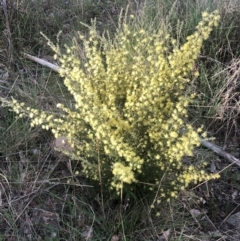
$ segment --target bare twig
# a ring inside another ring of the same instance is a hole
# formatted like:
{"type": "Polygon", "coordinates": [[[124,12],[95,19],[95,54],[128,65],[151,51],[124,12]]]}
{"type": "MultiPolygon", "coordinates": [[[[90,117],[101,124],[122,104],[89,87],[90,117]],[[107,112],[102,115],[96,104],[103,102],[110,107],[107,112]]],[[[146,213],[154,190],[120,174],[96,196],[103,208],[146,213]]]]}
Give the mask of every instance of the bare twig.
{"type": "Polygon", "coordinates": [[[53,70],[54,71],[59,73],[60,71],[60,67],[49,62],[49,61],[42,59],[39,58],[25,53],[23,53],[24,56],[29,59],[40,64],[49,68],[53,70]]]}
{"type": "Polygon", "coordinates": [[[201,142],[202,146],[203,146],[211,150],[216,153],[220,156],[225,158],[227,160],[232,163],[234,163],[240,167],[240,160],[228,153],[222,150],[221,148],[214,144],[210,142],[205,140],[201,140],[201,142]]]}

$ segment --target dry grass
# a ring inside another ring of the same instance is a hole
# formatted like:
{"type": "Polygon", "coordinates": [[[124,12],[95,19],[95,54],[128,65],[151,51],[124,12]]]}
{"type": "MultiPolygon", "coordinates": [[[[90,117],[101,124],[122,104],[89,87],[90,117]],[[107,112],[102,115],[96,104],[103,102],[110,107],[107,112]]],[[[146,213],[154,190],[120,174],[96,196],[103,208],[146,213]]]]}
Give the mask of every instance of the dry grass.
{"type": "Polygon", "coordinates": [[[240,59],[232,59],[232,60],[228,65],[223,71],[224,78],[226,83],[225,84],[219,92],[218,94],[220,99],[219,107],[217,111],[215,119],[220,120],[222,124],[222,128],[226,128],[226,133],[228,137],[231,132],[231,135],[236,137],[237,139],[239,135],[239,125],[240,103],[240,84],[239,86],[240,78],[240,59]]]}

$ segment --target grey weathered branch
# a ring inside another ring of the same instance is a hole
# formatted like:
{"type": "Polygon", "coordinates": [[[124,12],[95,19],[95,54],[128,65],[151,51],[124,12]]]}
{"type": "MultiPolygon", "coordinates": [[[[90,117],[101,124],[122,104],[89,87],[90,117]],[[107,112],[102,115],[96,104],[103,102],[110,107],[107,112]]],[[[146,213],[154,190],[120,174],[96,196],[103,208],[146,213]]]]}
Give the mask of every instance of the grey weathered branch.
{"type": "MultiPolygon", "coordinates": [[[[228,153],[222,150],[221,148],[214,144],[208,141],[201,139],[201,145],[211,150],[220,156],[224,158],[229,161],[229,162],[234,163],[240,167],[240,160],[228,153]]],[[[23,53],[25,57],[36,62],[53,70],[56,72],[59,72],[61,68],[60,67],[49,62],[43,59],[38,58],[28,54],[24,53],[23,53]]]]}
{"type": "Polygon", "coordinates": [[[25,53],[23,53],[24,56],[29,59],[40,64],[49,68],[53,70],[54,71],[59,73],[60,69],[60,67],[54,64],[53,64],[46,60],[42,59],[39,58],[25,53]]]}
{"type": "Polygon", "coordinates": [[[201,139],[201,142],[202,146],[203,146],[211,150],[216,153],[220,156],[224,158],[230,162],[235,164],[239,166],[240,168],[240,160],[228,153],[222,150],[221,148],[214,144],[208,141],[201,139]]]}

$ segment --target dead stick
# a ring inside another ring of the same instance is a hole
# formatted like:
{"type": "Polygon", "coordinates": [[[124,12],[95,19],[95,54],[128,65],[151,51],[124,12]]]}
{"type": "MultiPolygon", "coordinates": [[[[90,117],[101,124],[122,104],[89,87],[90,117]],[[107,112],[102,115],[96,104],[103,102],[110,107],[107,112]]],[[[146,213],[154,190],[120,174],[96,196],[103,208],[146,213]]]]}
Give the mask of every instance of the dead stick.
{"type": "Polygon", "coordinates": [[[234,163],[238,165],[240,168],[240,160],[228,153],[222,150],[221,148],[214,144],[209,142],[210,141],[202,140],[201,141],[202,146],[203,146],[211,150],[216,153],[220,156],[225,158],[227,160],[232,163],[234,163]]]}
{"type": "Polygon", "coordinates": [[[60,67],[49,62],[43,59],[41,59],[37,57],[24,53],[23,54],[24,56],[29,59],[40,64],[49,68],[59,73],[60,71],[60,67]]]}
{"type": "MultiPolygon", "coordinates": [[[[208,141],[201,139],[201,145],[211,150],[216,153],[220,156],[223,157],[230,162],[233,163],[237,164],[240,168],[240,160],[228,153],[224,151],[219,147],[212,143],[208,141]]],[[[48,67],[56,72],[59,72],[61,68],[60,67],[49,62],[43,59],[38,58],[28,54],[24,53],[23,53],[27,58],[36,62],[44,66],[48,67]]]]}

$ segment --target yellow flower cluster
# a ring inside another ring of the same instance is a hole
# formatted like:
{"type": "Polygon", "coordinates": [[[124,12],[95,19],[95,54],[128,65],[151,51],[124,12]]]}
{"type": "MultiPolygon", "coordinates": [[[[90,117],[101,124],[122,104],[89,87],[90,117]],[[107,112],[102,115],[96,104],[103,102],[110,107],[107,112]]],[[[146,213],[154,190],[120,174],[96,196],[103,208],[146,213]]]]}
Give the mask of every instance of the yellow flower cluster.
{"type": "Polygon", "coordinates": [[[193,127],[185,122],[188,104],[192,97],[184,97],[184,89],[189,81],[188,75],[193,69],[194,63],[198,56],[203,42],[209,35],[213,27],[217,25],[220,14],[216,11],[212,13],[203,12],[201,21],[193,34],[187,37],[187,41],[182,46],[164,30],[150,31],[146,29],[135,29],[124,21],[119,27],[114,38],[110,39],[108,33],[102,36],[98,34],[94,24],[89,27],[89,37],[79,36],[83,42],[85,58],[80,58],[77,54],[79,46],[66,47],[65,53],[60,52],[59,48],[50,44],[56,53],[55,57],[61,62],[61,74],[68,89],[75,99],[75,106],[71,110],[61,104],[56,105],[60,110],[60,114],[49,113],[25,107],[15,101],[12,102],[13,110],[18,113],[28,113],[33,125],[40,125],[45,129],[51,129],[55,137],[66,136],[74,151],[71,155],[82,160],[83,170],[87,176],[96,180],[105,181],[119,192],[125,184],[138,183],[149,183],[157,186],[163,179],[168,185],[161,192],[162,197],[176,197],[178,190],[186,187],[192,182],[211,179],[213,177],[197,169],[186,170],[181,161],[185,155],[192,155],[194,148],[200,144],[199,131],[194,131],[193,127]]]}
{"type": "Polygon", "coordinates": [[[195,184],[199,182],[206,181],[210,179],[214,179],[219,178],[219,174],[215,174],[210,176],[202,169],[203,170],[200,170],[195,167],[191,165],[187,168],[185,168],[185,170],[178,176],[179,184],[181,185],[181,189],[184,190],[189,184],[193,182],[195,184]]]}
{"type": "Polygon", "coordinates": [[[132,167],[125,166],[120,162],[115,162],[113,166],[113,170],[112,172],[114,176],[117,181],[117,182],[112,181],[112,187],[117,188],[115,189],[119,190],[123,188],[123,183],[131,184],[132,183],[136,181],[134,177],[134,174],[131,168],[132,167]]]}

